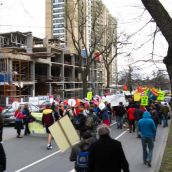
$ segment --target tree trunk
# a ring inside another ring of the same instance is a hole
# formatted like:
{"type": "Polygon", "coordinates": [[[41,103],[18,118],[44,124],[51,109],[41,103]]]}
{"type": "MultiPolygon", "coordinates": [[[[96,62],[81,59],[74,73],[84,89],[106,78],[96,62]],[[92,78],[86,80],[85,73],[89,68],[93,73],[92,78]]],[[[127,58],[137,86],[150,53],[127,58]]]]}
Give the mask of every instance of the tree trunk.
{"type": "Polygon", "coordinates": [[[107,72],[107,86],[105,87],[109,88],[110,86],[110,72],[108,67],[107,72]]]}
{"type": "MultiPolygon", "coordinates": [[[[169,74],[170,81],[171,91],[172,89],[172,59],[171,61],[172,57],[172,47],[169,47],[168,50],[167,56],[165,57],[163,61],[165,64],[167,68],[168,76],[169,74]]],[[[171,109],[172,107],[172,97],[170,103],[171,109]]]]}
{"type": "MultiPolygon", "coordinates": [[[[154,20],[164,36],[167,41],[169,46],[168,49],[167,55],[164,59],[164,61],[163,61],[167,68],[167,71],[169,75],[171,87],[171,91],[172,89],[172,31],[171,33],[172,27],[172,19],[166,10],[160,2],[159,0],[141,0],[145,7],[148,11],[154,20]]],[[[170,103],[170,104],[172,108],[172,99],[170,103]]]]}
{"type": "Polygon", "coordinates": [[[83,90],[83,98],[85,98],[87,94],[88,88],[87,75],[88,77],[88,70],[83,70],[82,72],[82,76],[83,90]]]}

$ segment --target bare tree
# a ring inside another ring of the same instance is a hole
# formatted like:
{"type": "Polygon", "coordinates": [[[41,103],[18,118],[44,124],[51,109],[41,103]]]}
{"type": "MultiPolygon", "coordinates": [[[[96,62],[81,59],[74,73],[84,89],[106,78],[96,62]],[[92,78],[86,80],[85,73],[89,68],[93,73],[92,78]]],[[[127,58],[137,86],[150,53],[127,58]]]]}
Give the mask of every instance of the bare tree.
{"type": "MultiPolygon", "coordinates": [[[[150,14],[159,28],[166,40],[168,44],[168,48],[167,55],[164,59],[163,61],[167,68],[167,71],[169,75],[170,81],[172,82],[172,31],[171,33],[172,27],[172,19],[165,8],[163,6],[160,2],[159,0],[141,0],[143,4],[150,14]]],[[[172,89],[172,84],[171,85],[171,91],[172,89]]]]}
{"type": "Polygon", "coordinates": [[[66,7],[66,15],[67,23],[66,30],[70,33],[71,39],[71,44],[73,44],[75,50],[79,57],[79,71],[81,74],[82,81],[83,85],[83,96],[85,96],[87,92],[89,83],[88,82],[88,76],[90,73],[91,65],[95,63],[94,54],[97,50],[100,50],[99,54],[103,54],[109,47],[110,43],[109,46],[103,46],[108,44],[104,44],[105,39],[104,36],[108,29],[106,24],[101,23],[101,19],[103,15],[105,8],[101,1],[94,2],[97,4],[93,4],[91,12],[91,22],[90,19],[90,15],[88,15],[86,1],[83,1],[77,0],[76,3],[69,3],[66,7]],[[90,35],[87,34],[90,33],[90,35]]]}

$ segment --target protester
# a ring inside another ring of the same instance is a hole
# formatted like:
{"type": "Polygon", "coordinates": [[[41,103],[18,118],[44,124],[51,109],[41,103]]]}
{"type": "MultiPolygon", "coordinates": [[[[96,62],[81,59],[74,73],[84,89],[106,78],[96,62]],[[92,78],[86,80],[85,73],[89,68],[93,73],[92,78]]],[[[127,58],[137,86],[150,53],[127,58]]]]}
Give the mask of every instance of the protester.
{"type": "Polygon", "coordinates": [[[83,134],[86,130],[86,128],[85,124],[86,120],[86,116],[83,114],[83,110],[85,109],[81,108],[80,109],[80,113],[76,116],[74,118],[74,126],[76,129],[77,130],[78,130],[80,137],[81,139],[83,134]]]}
{"type": "Polygon", "coordinates": [[[154,142],[156,134],[156,127],[154,122],[152,118],[151,120],[151,114],[147,111],[146,110],[143,114],[143,118],[139,120],[138,125],[139,126],[139,130],[141,133],[141,137],[143,152],[143,161],[145,165],[147,164],[150,168],[151,166],[152,156],[153,154],[154,142]]]}
{"type": "Polygon", "coordinates": [[[111,138],[110,135],[110,130],[108,126],[104,124],[98,128],[99,140],[98,140],[90,146],[89,157],[89,172],[121,172],[122,169],[125,172],[129,172],[129,165],[124,154],[122,146],[120,142],[111,138]]]}
{"type": "Polygon", "coordinates": [[[102,118],[102,123],[108,125],[106,126],[110,126],[110,120],[107,108],[104,108],[104,109],[100,111],[100,115],[99,116],[101,120],[102,118]]]}
{"type": "Polygon", "coordinates": [[[117,125],[117,129],[122,129],[123,125],[123,116],[124,116],[126,112],[126,108],[125,110],[124,106],[122,102],[119,102],[119,106],[116,107],[116,117],[117,125]]]}
{"type": "Polygon", "coordinates": [[[4,119],[2,115],[2,110],[0,108],[0,142],[4,141],[3,140],[2,136],[3,138],[3,129],[4,119]]]}
{"type": "Polygon", "coordinates": [[[53,114],[52,114],[53,112],[51,108],[51,105],[47,105],[46,107],[47,108],[43,110],[42,123],[46,129],[47,135],[48,133],[47,148],[48,150],[53,148],[51,144],[52,136],[49,130],[49,128],[54,122],[53,114]]]}
{"type": "Polygon", "coordinates": [[[96,137],[96,130],[97,126],[101,123],[101,121],[96,115],[96,113],[95,113],[93,108],[91,107],[90,106],[89,113],[87,115],[85,125],[86,125],[86,129],[90,131],[93,136],[96,137]]]}
{"type": "Polygon", "coordinates": [[[2,144],[0,141],[0,172],[2,172],[6,170],[6,155],[2,144]]]}
{"type": "Polygon", "coordinates": [[[17,136],[15,137],[19,138],[22,138],[21,134],[21,130],[24,129],[23,124],[23,119],[26,118],[26,115],[23,114],[21,110],[21,106],[20,105],[16,111],[15,110],[15,115],[14,116],[16,117],[15,122],[15,128],[17,131],[17,136]]]}
{"type": "Polygon", "coordinates": [[[135,120],[134,113],[135,109],[133,105],[132,105],[128,108],[127,112],[129,125],[129,130],[130,134],[131,132],[135,132],[135,120]]]}
{"type": "Polygon", "coordinates": [[[30,116],[30,112],[28,106],[28,104],[25,104],[23,109],[22,112],[26,117],[24,118],[24,122],[25,128],[24,135],[26,135],[30,134],[29,127],[28,127],[30,116]]]}
{"type": "Polygon", "coordinates": [[[138,125],[138,121],[142,118],[143,114],[143,112],[140,107],[140,105],[137,105],[135,111],[134,112],[135,122],[136,126],[137,138],[140,138],[141,137],[139,132],[138,125]]]}
{"type": "Polygon", "coordinates": [[[164,104],[161,109],[162,116],[163,128],[168,127],[168,114],[170,110],[168,106],[167,107],[167,103],[164,103],[164,104]]]}
{"type": "Polygon", "coordinates": [[[95,143],[95,138],[93,137],[92,136],[90,132],[86,131],[83,135],[81,142],[72,147],[71,153],[69,158],[71,162],[72,161],[75,161],[75,168],[76,172],[87,172],[88,170],[88,151],[90,146],[94,141],[95,143]],[[81,158],[83,158],[86,160],[81,163],[79,159],[81,158]],[[84,157],[81,157],[82,156],[84,157]]]}

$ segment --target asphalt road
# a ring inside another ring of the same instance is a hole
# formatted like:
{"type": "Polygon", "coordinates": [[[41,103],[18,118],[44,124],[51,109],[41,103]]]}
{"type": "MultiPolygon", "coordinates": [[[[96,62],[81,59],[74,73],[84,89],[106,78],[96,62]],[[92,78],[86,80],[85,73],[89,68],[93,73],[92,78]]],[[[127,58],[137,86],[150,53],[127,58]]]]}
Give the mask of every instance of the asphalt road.
{"type": "MultiPolygon", "coordinates": [[[[61,153],[55,143],[53,141],[53,150],[46,150],[47,137],[44,135],[34,135],[26,136],[20,139],[15,138],[16,132],[13,127],[4,127],[4,142],[3,144],[6,152],[7,160],[7,168],[6,172],[65,172],[69,172],[73,171],[73,166],[74,166],[73,162],[70,162],[69,159],[70,150],[66,151],[65,153],[61,153]]],[[[123,148],[130,166],[130,172],[158,172],[159,166],[163,153],[168,133],[168,128],[163,128],[159,125],[153,154],[152,168],[149,168],[143,164],[142,159],[142,148],[140,139],[136,138],[136,133],[129,133],[127,129],[117,130],[115,124],[111,126],[111,136],[116,139],[122,142],[123,148]]]]}

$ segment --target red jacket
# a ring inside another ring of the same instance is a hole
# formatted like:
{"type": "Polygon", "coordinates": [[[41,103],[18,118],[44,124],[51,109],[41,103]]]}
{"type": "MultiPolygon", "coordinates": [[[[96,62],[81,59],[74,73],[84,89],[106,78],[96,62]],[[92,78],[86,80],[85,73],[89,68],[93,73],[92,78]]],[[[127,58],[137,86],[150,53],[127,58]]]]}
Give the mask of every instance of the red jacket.
{"type": "Polygon", "coordinates": [[[17,110],[16,110],[14,115],[16,118],[17,119],[22,119],[26,117],[23,113],[17,110]]]}
{"type": "Polygon", "coordinates": [[[131,120],[135,120],[134,114],[135,108],[132,107],[128,109],[127,113],[128,115],[128,119],[131,120]]]}
{"type": "Polygon", "coordinates": [[[45,109],[43,112],[42,120],[42,124],[46,126],[51,126],[54,122],[53,116],[52,113],[53,112],[52,109],[45,109]]]}

